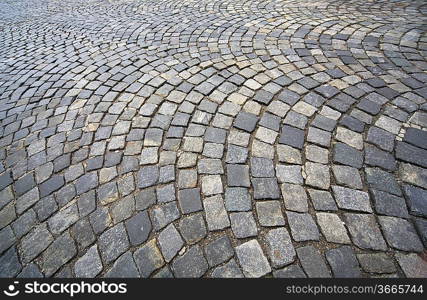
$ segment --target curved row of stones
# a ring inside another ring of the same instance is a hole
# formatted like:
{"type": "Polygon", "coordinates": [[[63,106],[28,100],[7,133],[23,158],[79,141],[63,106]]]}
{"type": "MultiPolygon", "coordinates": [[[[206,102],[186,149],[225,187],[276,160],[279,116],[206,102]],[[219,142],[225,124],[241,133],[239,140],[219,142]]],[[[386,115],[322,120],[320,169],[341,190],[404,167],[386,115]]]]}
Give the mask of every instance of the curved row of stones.
{"type": "Polygon", "coordinates": [[[5,277],[103,277],[261,277],[316,277],[427,276],[426,263],[419,254],[427,244],[427,179],[426,30],[422,2],[286,1],[63,1],[60,5],[37,0],[19,2],[5,1],[0,4],[1,24],[0,39],[0,276],[5,277]]]}

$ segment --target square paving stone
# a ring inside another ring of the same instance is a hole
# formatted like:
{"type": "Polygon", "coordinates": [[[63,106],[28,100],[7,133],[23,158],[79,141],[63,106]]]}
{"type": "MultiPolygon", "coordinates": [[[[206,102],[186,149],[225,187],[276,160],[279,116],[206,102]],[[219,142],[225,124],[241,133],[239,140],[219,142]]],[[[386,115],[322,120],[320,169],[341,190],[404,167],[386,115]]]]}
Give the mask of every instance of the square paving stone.
{"type": "Polygon", "coordinates": [[[165,263],[160,251],[156,244],[156,240],[152,239],[134,252],[133,256],[136,264],[142,277],[146,278],[150,276],[154,271],[162,267],[165,263]]]}
{"type": "Polygon", "coordinates": [[[170,262],[176,255],[180,251],[184,244],[184,242],[173,224],[170,224],[159,234],[158,239],[161,251],[166,262],[170,262]]]}
{"type": "Polygon", "coordinates": [[[300,212],[307,212],[308,210],[307,194],[305,190],[302,185],[289,184],[283,183],[281,187],[282,194],[285,206],[285,209],[300,212]]]}
{"type": "Polygon", "coordinates": [[[418,165],[425,168],[427,167],[427,150],[413,146],[407,143],[401,142],[398,141],[396,147],[395,151],[395,155],[397,159],[401,160],[418,165]]]}
{"type": "Polygon", "coordinates": [[[389,153],[384,151],[380,150],[374,146],[367,144],[365,147],[365,162],[367,165],[380,167],[390,171],[394,171],[396,168],[396,161],[392,154],[389,153]]]}
{"type": "Polygon", "coordinates": [[[333,243],[350,244],[351,242],[343,223],[337,214],[329,213],[316,213],[316,218],[319,225],[322,233],[325,237],[327,241],[333,243]]]}
{"type": "Polygon", "coordinates": [[[283,144],[300,149],[302,149],[304,142],[304,131],[300,129],[298,129],[294,127],[284,125],[282,128],[282,132],[280,136],[279,143],[283,144]]]}
{"type": "Polygon", "coordinates": [[[251,210],[252,205],[251,202],[251,198],[249,194],[248,189],[244,188],[236,187],[227,187],[225,193],[225,206],[227,211],[247,211],[251,210]]]}
{"type": "Polygon", "coordinates": [[[372,194],[374,199],[375,205],[375,209],[378,214],[380,214],[405,218],[409,216],[404,198],[395,196],[391,194],[383,192],[376,190],[372,190],[372,194]]]}
{"type": "Polygon", "coordinates": [[[371,188],[390,193],[399,196],[403,195],[400,188],[393,174],[384,171],[378,168],[365,168],[366,178],[368,184],[371,188]]]}
{"type": "Polygon", "coordinates": [[[302,164],[301,153],[301,151],[299,150],[286,145],[280,145],[280,144],[276,146],[277,152],[278,157],[280,162],[285,162],[291,164],[302,164]]]}
{"type": "Polygon", "coordinates": [[[242,147],[230,144],[228,147],[226,157],[226,163],[233,164],[245,163],[246,160],[248,155],[248,150],[246,147],[242,147]]]}
{"type": "Polygon", "coordinates": [[[42,256],[42,269],[46,276],[50,276],[54,273],[63,265],[69,261],[77,252],[74,242],[69,233],[65,232],[52,243],[45,251],[42,256]]]}
{"type": "Polygon", "coordinates": [[[223,192],[223,187],[221,177],[220,175],[210,175],[202,177],[202,191],[205,196],[207,196],[224,193],[223,192]]]}
{"type": "Polygon", "coordinates": [[[369,194],[365,192],[347,188],[339,186],[331,186],[337,203],[339,208],[358,211],[369,212],[373,212],[371,207],[369,198],[369,194]]]}
{"type": "Polygon", "coordinates": [[[222,235],[211,242],[205,246],[205,251],[208,262],[211,267],[218,265],[230,259],[234,255],[234,251],[229,238],[225,235],[222,235]]]}
{"type": "Polygon", "coordinates": [[[285,225],[285,222],[279,201],[263,201],[261,202],[256,202],[256,208],[258,219],[262,227],[263,225],[268,227],[273,226],[281,226],[285,225]]]}
{"type": "Polygon", "coordinates": [[[409,207],[411,214],[415,214],[414,215],[427,217],[427,201],[424,200],[427,199],[427,191],[423,189],[413,186],[404,184],[403,189],[408,202],[409,207]]]}
{"type": "Polygon", "coordinates": [[[193,244],[199,241],[205,237],[207,233],[207,231],[204,219],[202,213],[197,213],[181,218],[179,224],[179,229],[183,237],[188,244],[193,244]]]}
{"type": "Polygon", "coordinates": [[[406,277],[411,278],[427,278],[427,263],[418,255],[414,253],[405,254],[401,253],[396,253],[395,256],[398,262],[406,277]]]}
{"type": "Polygon", "coordinates": [[[21,239],[20,256],[23,262],[27,263],[31,261],[47,248],[53,241],[54,239],[50,232],[48,231],[46,222],[37,226],[21,239]]]}
{"type": "Polygon", "coordinates": [[[410,184],[418,186],[422,188],[427,189],[427,169],[418,167],[410,164],[402,163],[401,163],[399,167],[399,176],[402,181],[410,184]]]}
{"type": "Polygon", "coordinates": [[[420,129],[414,128],[407,128],[404,136],[403,141],[424,149],[427,149],[427,132],[420,129]]]}
{"type": "Polygon", "coordinates": [[[98,252],[96,244],[87,250],[87,252],[83,256],[78,259],[74,265],[74,270],[76,277],[83,278],[93,278],[101,272],[103,268],[101,259],[98,252]]]}
{"type": "Polygon", "coordinates": [[[362,268],[365,272],[382,274],[383,273],[392,273],[396,271],[396,268],[394,264],[392,259],[384,253],[371,253],[369,254],[357,254],[357,257],[362,268]]]}
{"type": "Polygon", "coordinates": [[[282,267],[291,263],[295,260],[296,253],[291,240],[290,236],[288,232],[285,227],[280,227],[269,231],[265,234],[264,238],[267,244],[267,254],[274,268],[278,268],[282,267]]]}
{"type": "Polygon", "coordinates": [[[368,214],[360,214],[344,213],[344,219],[351,236],[353,243],[357,246],[363,249],[381,250],[383,251],[387,250],[387,247],[377,223],[376,222],[374,215],[368,214]]]}
{"type": "Polygon", "coordinates": [[[314,207],[316,210],[327,211],[336,211],[337,207],[335,202],[330,192],[325,191],[321,190],[308,189],[309,194],[314,207]]]}
{"type": "Polygon", "coordinates": [[[312,246],[305,246],[296,249],[297,254],[303,268],[308,277],[313,278],[330,278],[331,274],[324,260],[318,250],[312,246]]]}
{"type": "Polygon", "coordinates": [[[420,252],[424,250],[423,245],[419,238],[413,225],[406,220],[400,218],[385,216],[379,216],[378,218],[384,233],[384,235],[388,243],[394,248],[401,250],[410,252],[412,251],[416,252],[420,252]]]}
{"type": "Polygon", "coordinates": [[[104,261],[108,263],[113,261],[126,251],[129,247],[129,243],[124,224],[120,223],[106,231],[100,236],[98,241],[100,249],[101,255],[104,261]]]}
{"type": "Polygon", "coordinates": [[[245,165],[231,164],[227,164],[227,185],[233,187],[233,186],[244,187],[250,187],[249,170],[249,166],[245,165]]]}
{"type": "Polygon", "coordinates": [[[333,165],[332,168],[333,173],[337,183],[341,185],[343,185],[356,189],[362,189],[363,187],[361,177],[358,170],[355,168],[347,166],[337,165],[333,165]]]}
{"type": "Polygon", "coordinates": [[[329,250],[325,253],[327,261],[331,267],[334,277],[339,278],[354,278],[361,277],[361,273],[359,268],[359,264],[354,253],[353,249],[349,246],[344,246],[329,250]]]}
{"type": "Polygon", "coordinates": [[[125,223],[126,228],[129,236],[130,244],[133,246],[138,245],[144,243],[147,239],[152,229],[151,222],[148,215],[147,211],[143,211],[128,219],[125,223]]]}
{"type": "Polygon", "coordinates": [[[158,231],[172,222],[178,219],[181,215],[179,209],[178,209],[176,201],[172,202],[170,202],[163,205],[158,206],[154,208],[150,211],[150,218],[155,231],[158,231]]]}
{"type": "Polygon", "coordinates": [[[231,259],[230,261],[225,264],[214,269],[211,275],[212,278],[242,278],[244,277],[242,272],[234,259],[231,259]]]}
{"type": "Polygon", "coordinates": [[[135,278],[140,277],[139,273],[132,255],[130,251],[128,251],[116,260],[116,261],[111,268],[105,275],[106,278],[135,278]]]}
{"type": "Polygon", "coordinates": [[[254,177],[274,177],[275,175],[273,161],[269,159],[257,157],[254,157],[250,159],[251,165],[251,175],[254,177]]]}
{"type": "Polygon", "coordinates": [[[251,179],[254,190],[254,198],[258,200],[263,199],[279,199],[280,197],[279,189],[276,178],[253,178],[251,179]]]}
{"type": "Polygon", "coordinates": [[[316,163],[306,162],[305,167],[305,171],[307,175],[306,177],[306,181],[305,183],[310,186],[317,187],[323,189],[329,189],[330,184],[330,180],[329,167],[325,165],[316,163]]]}
{"type": "Polygon", "coordinates": [[[52,217],[49,219],[48,223],[52,233],[57,234],[61,233],[62,232],[73,224],[78,221],[79,217],[78,210],[76,203],[75,203],[57,213],[52,217]]]}
{"type": "Polygon", "coordinates": [[[257,278],[265,275],[271,272],[271,268],[257,240],[251,240],[236,247],[236,253],[241,266],[242,266],[245,277],[253,278],[257,278]]]}
{"type": "Polygon", "coordinates": [[[395,136],[391,133],[380,128],[376,127],[371,127],[368,131],[366,141],[375,145],[386,151],[392,151],[394,148],[394,144],[395,136]]]}
{"type": "Polygon", "coordinates": [[[213,175],[218,174],[224,174],[224,173],[221,160],[217,159],[202,159],[198,161],[198,173],[201,174],[209,174],[213,175]]]}
{"type": "Polygon", "coordinates": [[[221,230],[230,226],[230,223],[227,212],[225,209],[223,199],[221,195],[216,195],[203,200],[203,204],[209,231],[221,230]]]}
{"type": "Polygon", "coordinates": [[[363,157],[362,152],[345,144],[341,143],[337,143],[334,145],[333,152],[333,160],[334,162],[353,167],[359,169],[362,167],[363,163],[363,157]]]}
{"type": "Polygon", "coordinates": [[[192,189],[188,189],[180,190],[178,193],[178,201],[180,205],[181,210],[183,214],[186,214],[194,212],[200,211],[203,209],[202,204],[200,197],[200,190],[199,188],[196,188],[192,189]]]}
{"type": "Polygon", "coordinates": [[[242,111],[240,112],[239,112],[234,121],[234,122],[233,126],[239,129],[241,129],[247,132],[253,132],[259,119],[256,115],[242,111]]]}
{"type": "Polygon", "coordinates": [[[0,277],[3,278],[11,278],[15,276],[21,271],[22,267],[19,261],[17,253],[15,247],[12,247],[1,256],[0,257],[0,277]]]}
{"type": "Polygon", "coordinates": [[[299,242],[303,241],[314,240],[319,240],[319,236],[320,236],[318,228],[311,215],[307,213],[297,213],[288,211],[286,213],[292,236],[294,240],[299,242]]]}
{"type": "Polygon", "coordinates": [[[277,165],[276,168],[276,175],[278,179],[279,183],[286,183],[303,184],[302,170],[300,165],[277,165]]]}
{"type": "Polygon", "coordinates": [[[202,251],[198,245],[188,248],[188,251],[181,256],[178,256],[174,261],[172,265],[174,274],[178,278],[198,278],[202,276],[208,270],[208,265],[206,260],[203,255],[202,251]]]}
{"type": "Polygon", "coordinates": [[[239,239],[242,238],[246,238],[254,236],[256,236],[258,232],[256,223],[252,213],[250,212],[239,212],[235,213],[231,213],[230,216],[231,226],[234,236],[239,239]]]}
{"type": "Polygon", "coordinates": [[[149,187],[154,185],[158,182],[159,174],[159,168],[156,166],[148,166],[140,168],[140,169],[138,173],[138,187],[140,188],[144,188],[149,187]]]}
{"type": "Polygon", "coordinates": [[[310,127],[308,131],[307,140],[308,141],[312,143],[320,145],[320,146],[329,147],[331,138],[331,133],[314,127],[310,127]]]}

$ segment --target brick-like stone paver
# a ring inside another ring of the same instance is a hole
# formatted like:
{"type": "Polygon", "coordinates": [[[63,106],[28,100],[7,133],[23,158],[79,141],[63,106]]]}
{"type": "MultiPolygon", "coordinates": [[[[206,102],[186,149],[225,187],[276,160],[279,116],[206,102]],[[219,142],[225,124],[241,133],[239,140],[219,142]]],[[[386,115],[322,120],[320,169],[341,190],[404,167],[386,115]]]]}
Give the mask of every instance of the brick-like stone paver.
{"type": "Polygon", "coordinates": [[[99,1],[69,0],[57,2],[37,0],[0,1],[0,277],[72,276],[77,277],[182,277],[403,277],[426,276],[427,264],[419,254],[427,248],[427,46],[425,2],[420,0],[384,1],[303,0],[99,1]]]}

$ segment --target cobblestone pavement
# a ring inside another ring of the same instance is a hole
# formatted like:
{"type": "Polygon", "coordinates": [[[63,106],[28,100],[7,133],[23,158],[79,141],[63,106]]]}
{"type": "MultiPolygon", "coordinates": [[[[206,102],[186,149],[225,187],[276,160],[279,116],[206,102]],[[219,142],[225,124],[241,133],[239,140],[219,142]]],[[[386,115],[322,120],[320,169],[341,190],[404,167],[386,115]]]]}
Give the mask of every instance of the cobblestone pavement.
{"type": "Polygon", "coordinates": [[[140,1],[60,0],[3,0],[0,5],[0,277],[138,277],[427,277],[427,263],[422,253],[427,245],[427,33],[427,5],[422,1],[247,0],[140,1]]]}

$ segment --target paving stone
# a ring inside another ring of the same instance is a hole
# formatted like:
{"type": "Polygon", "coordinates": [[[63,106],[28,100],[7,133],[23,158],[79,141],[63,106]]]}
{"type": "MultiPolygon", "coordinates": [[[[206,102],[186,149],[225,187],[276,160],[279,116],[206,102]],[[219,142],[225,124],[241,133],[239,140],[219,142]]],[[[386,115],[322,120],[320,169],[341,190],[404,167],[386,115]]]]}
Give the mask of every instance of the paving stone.
{"type": "Polygon", "coordinates": [[[12,247],[1,256],[0,257],[0,277],[3,278],[11,278],[15,276],[21,271],[22,267],[19,261],[17,253],[15,247],[12,247]]]}
{"type": "Polygon", "coordinates": [[[427,199],[427,191],[414,186],[408,185],[403,185],[403,187],[404,193],[407,199],[410,212],[415,215],[420,216],[427,216],[427,203],[423,200],[427,199]]]}
{"type": "Polygon", "coordinates": [[[332,190],[333,190],[336,201],[339,208],[358,211],[368,212],[372,212],[372,210],[369,199],[369,194],[365,192],[351,189],[339,186],[332,186],[332,190]]]}
{"type": "Polygon", "coordinates": [[[292,164],[302,164],[301,155],[300,151],[297,149],[293,148],[289,146],[279,144],[279,145],[275,146],[277,147],[277,154],[280,162],[284,162],[292,164]]]}
{"type": "Polygon", "coordinates": [[[159,168],[156,166],[147,166],[141,168],[138,174],[138,187],[140,188],[144,188],[149,187],[154,185],[158,182],[159,174],[159,168]]]}
{"type": "Polygon", "coordinates": [[[176,202],[170,202],[163,205],[153,208],[150,212],[150,219],[152,220],[152,224],[155,231],[157,231],[161,229],[172,222],[180,218],[181,215],[176,202]]]}
{"type": "Polygon", "coordinates": [[[246,187],[250,187],[249,171],[249,167],[247,165],[227,164],[227,182],[228,186],[246,187]]]}
{"type": "MultiPolygon", "coordinates": [[[[40,193],[40,197],[44,197],[56,191],[61,188],[64,184],[65,182],[63,176],[59,175],[54,175],[49,179],[41,184],[39,187],[40,193]]],[[[90,183],[91,178],[86,175],[90,175],[92,174],[88,174],[83,176],[78,179],[76,185],[78,186],[77,191],[81,191],[85,187],[79,185],[84,183],[82,182],[90,183]]]]}
{"type": "Polygon", "coordinates": [[[321,164],[306,162],[305,167],[305,173],[307,174],[306,179],[306,184],[311,186],[316,187],[323,189],[328,189],[330,185],[330,182],[329,167],[321,164]]]}
{"type": "Polygon", "coordinates": [[[333,173],[337,183],[341,185],[344,185],[354,189],[362,189],[363,187],[361,178],[359,172],[356,168],[348,167],[350,166],[333,165],[332,168],[333,173]]]}
{"type": "Polygon", "coordinates": [[[52,243],[45,251],[42,256],[42,269],[46,276],[50,276],[54,273],[63,265],[69,261],[77,252],[74,242],[69,233],[65,232],[52,243]]]}
{"type": "Polygon", "coordinates": [[[282,213],[279,201],[265,201],[261,202],[256,202],[256,208],[258,219],[262,227],[263,225],[268,227],[273,226],[281,226],[285,225],[285,221],[282,213]]]}
{"type": "Polygon", "coordinates": [[[316,210],[327,211],[336,211],[337,207],[335,202],[332,196],[329,192],[321,190],[308,189],[308,191],[314,207],[316,210]]]}
{"type": "Polygon", "coordinates": [[[300,149],[302,149],[302,147],[304,143],[304,131],[301,130],[294,127],[288,126],[286,126],[286,125],[282,127],[282,132],[280,136],[279,143],[283,144],[300,149]]]}
{"type": "Polygon", "coordinates": [[[273,165],[273,161],[265,158],[253,157],[255,158],[251,158],[251,175],[254,177],[274,177],[275,175],[274,167],[273,165]]]}
{"type": "Polygon", "coordinates": [[[254,190],[254,198],[257,199],[278,199],[280,198],[279,189],[276,178],[252,178],[251,180],[254,190]]]}
{"type": "Polygon", "coordinates": [[[203,204],[204,208],[209,231],[221,230],[230,226],[230,222],[226,211],[224,205],[223,199],[221,195],[216,195],[203,200],[203,204]]]}
{"type": "Polygon", "coordinates": [[[380,150],[374,146],[366,145],[365,150],[365,163],[368,165],[373,166],[377,166],[390,171],[394,171],[396,168],[396,162],[395,158],[391,154],[384,151],[380,150]]]}
{"type": "Polygon", "coordinates": [[[293,265],[289,266],[279,270],[273,271],[273,276],[276,278],[306,278],[306,276],[303,270],[297,265],[293,265]]]}
{"type": "Polygon", "coordinates": [[[166,262],[170,262],[176,255],[180,251],[184,244],[183,240],[173,224],[170,224],[159,234],[158,239],[161,251],[166,262]]]}
{"type": "Polygon", "coordinates": [[[361,277],[361,273],[359,269],[359,264],[354,253],[354,252],[350,246],[342,246],[335,249],[328,250],[325,254],[326,258],[328,262],[331,267],[334,277],[341,278],[354,278],[361,277]]]}
{"type": "Polygon", "coordinates": [[[405,218],[408,218],[408,212],[404,198],[395,196],[388,193],[383,192],[375,190],[372,190],[372,194],[374,199],[375,205],[375,209],[378,214],[380,214],[405,218]]]}
{"type": "Polygon", "coordinates": [[[406,254],[400,253],[396,253],[396,258],[405,275],[409,278],[426,278],[427,274],[427,263],[420,257],[417,254],[413,253],[406,254]]]}
{"type": "Polygon", "coordinates": [[[388,248],[387,247],[380,230],[375,220],[374,215],[368,214],[358,214],[344,213],[344,220],[350,233],[353,243],[357,246],[363,249],[381,250],[384,251],[388,248]]]}
{"type": "Polygon", "coordinates": [[[186,214],[199,211],[203,209],[202,207],[202,203],[200,199],[200,190],[199,188],[196,188],[192,189],[188,189],[180,190],[178,193],[178,199],[182,213],[186,214]]]}
{"type": "Polygon", "coordinates": [[[295,258],[296,254],[295,250],[292,244],[290,236],[288,232],[284,227],[280,227],[269,231],[265,234],[265,238],[267,245],[267,254],[274,268],[279,268],[289,264],[293,262],[295,258]]]}
{"type": "Polygon", "coordinates": [[[307,145],[305,149],[305,153],[306,159],[315,162],[323,164],[327,164],[329,160],[328,155],[329,157],[329,152],[328,150],[321,147],[319,147],[315,145],[307,145]]]}
{"type": "Polygon", "coordinates": [[[239,129],[241,129],[247,132],[253,132],[258,121],[258,117],[254,114],[241,111],[242,112],[239,112],[234,121],[234,122],[233,126],[239,129]]]}
{"type": "Polygon", "coordinates": [[[276,173],[279,183],[288,183],[301,184],[303,183],[303,179],[301,171],[301,166],[297,165],[277,165],[276,168],[276,173]]]}
{"type": "Polygon", "coordinates": [[[46,223],[42,223],[36,227],[25,236],[21,239],[21,247],[20,256],[23,262],[23,263],[27,263],[31,261],[47,248],[52,242],[54,240],[51,234],[47,229],[46,223]]]}
{"type": "Polygon", "coordinates": [[[78,259],[74,265],[74,271],[77,277],[82,278],[93,278],[101,272],[103,268],[101,260],[96,245],[95,245],[90,248],[87,251],[83,256],[78,259]]]}
{"type": "Polygon", "coordinates": [[[310,214],[304,213],[296,213],[288,211],[286,214],[289,224],[291,231],[292,236],[295,241],[319,240],[319,231],[316,224],[310,214]]]}
{"type": "Polygon", "coordinates": [[[403,141],[411,144],[415,146],[420,148],[427,149],[427,132],[416,128],[407,128],[404,136],[403,141]]]}
{"type": "Polygon", "coordinates": [[[308,277],[319,278],[328,278],[332,276],[326,265],[318,250],[311,246],[305,246],[296,249],[297,254],[303,268],[308,277]]]}
{"type": "Polygon", "coordinates": [[[395,136],[392,134],[380,128],[376,127],[371,127],[368,131],[366,141],[371,143],[386,151],[392,151],[394,148],[394,144],[395,136]]]}
{"type": "Polygon", "coordinates": [[[244,276],[242,272],[234,259],[231,259],[230,261],[225,264],[214,269],[211,275],[212,278],[243,278],[244,276]]]}
{"type": "Polygon", "coordinates": [[[347,145],[342,143],[337,143],[334,145],[333,152],[333,161],[341,164],[353,167],[359,169],[362,167],[363,161],[363,157],[362,152],[358,151],[358,150],[347,145]]]}
{"type": "Polygon", "coordinates": [[[77,195],[80,195],[87,192],[92,189],[96,188],[98,184],[98,177],[96,172],[90,172],[92,173],[87,173],[84,175],[78,178],[75,185],[76,189],[77,195]]]}
{"type": "Polygon", "coordinates": [[[307,194],[303,187],[304,186],[292,184],[286,184],[286,183],[281,185],[281,189],[284,202],[286,209],[299,212],[307,212],[308,210],[307,194]]]}
{"type": "Polygon", "coordinates": [[[325,237],[328,242],[344,244],[350,244],[351,242],[349,238],[343,222],[341,220],[338,215],[331,213],[316,213],[316,218],[319,225],[322,233],[325,237]]]}
{"type": "Polygon", "coordinates": [[[357,254],[357,257],[362,268],[365,272],[382,274],[385,273],[392,273],[396,271],[396,268],[394,264],[392,259],[384,253],[373,253],[371,254],[357,254]]]}
{"type": "Polygon", "coordinates": [[[398,141],[396,145],[395,154],[397,159],[401,160],[418,165],[425,168],[427,167],[427,161],[426,163],[427,154],[427,150],[416,147],[411,145],[407,143],[401,142],[398,141]]]}
{"type": "Polygon", "coordinates": [[[402,195],[400,188],[393,175],[382,170],[377,168],[365,168],[366,178],[367,182],[371,188],[390,193],[398,196],[402,195]]]}
{"type": "Polygon", "coordinates": [[[410,184],[421,187],[422,188],[427,189],[427,170],[410,164],[401,163],[399,167],[399,176],[401,180],[410,184]]]}
{"type": "Polygon", "coordinates": [[[231,226],[233,233],[236,238],[246,238],[254,236],[256,236],[258,232],[256,223],[252,213],[250,212],[238,212],[236,213],[231,213],[230,216],[231,226]]]}
{"type": "Polygon", "coordinates": [[[139,273],[131,253],[128,251],[116,260],[116,261],[111,268],[105,275],[106,278],[132,278],[139,277],[139,273]]]}
{"type": "Polygon", "coordinates": [[[197,213],[181,218],[179,224],[179,230],[181,234],[185,240],[188,244],[193,244],[199,241],[205,237],[207,233],[205,222],[202,213],[197,213]]]}
{"type": "Polygon", "coordinates": [[[218,175],[210,175],[202,177],[202,191],[205,196],[208,196],[223,193],[223,189],[221,177],[218,175]]]}
{"type": "Polygon", "coordinates": [[[160,251],[156,244],[156,240],[152,239],[143,246],[134,252],[134,259],[137,266],[142,277],[146,278],[150,276],[154,271],[162,267],[165,263],[160,251]]]}
{"type": "Polygon", "coordinates": [[[263,276],[270,272],[271,272],[271,268],[259,244],[256,240],[251,240],[247,242],[240,245],[235,248],[238,259],[243,269],[245,277],[249,277],[254,278],[263,276]]]}
{"type": "Polygon", "coordinates": [[[133,246],[138,245],[144,243],[147,239],[152,229],[151,222],[148,215],[147,211],[142,211],[129,219],[125,222],[125,226],[129,237],[130,243],[133,246]]]}
{"type": "Polygon", "coordinates": [[[181,188],[185,189],[186,188],[195,188],[197,185],[197,172],[194,170],[188,170],[184,169],[186,170],[181,170],[179,171],[178,182],[178,187],[181,188]]]}
{"type": "Polygon", "coordinates": [[[400,218],[385,216],[379,216],[378,218],[384,233],[384,235],[387,241],[392,247],[400,250],[407,251],[421,252],[424,248],[419,238],[413,225],[406,220],[400,218]]]}
{"type": "Polygon", "coordinates": [[[23,268],[21,272],[18,274],[17,278],[43,278],[44,276],[40,271],[37,265],[35,264],[28,264],[27,266],[23,268]]]}
{"type": "Polygon", "coordinates": [[[55,234],[59,234],[68,228],[73,224],[79,219],[78,208],[77,210],[77,206],[74,202],[74,204],[60,211],[50,218],[48,222],[51,232],[55,234]]]}
{"type": "Polygon", "coordinates": [[[230,259],[234,254],[233,248],[229,239],[226,235],[222,235],[211,242],[205,246],[205,251],[208,263],[212,267],[220,264],[230,259]]]}
{"type": "Polygon", "coordinates": [[[207,261],[205,259],[199,246],[196,245],[189,248],[187,252],[181,256],[179,256],[175,259],[173,263],[173,267],[174,273],[177,278],[189,278],[191,277],[196,278],[200,277],[207,271],[208,267],[207,261]]]}
{"type": "Polygon", "coordinates": [[[122,222],[112,227],[101,234],[98,240],[99,250],[103,259],[107,264],[115,260],[129,248],[129,243],[126,232],[125,227],[122,222]]]}

